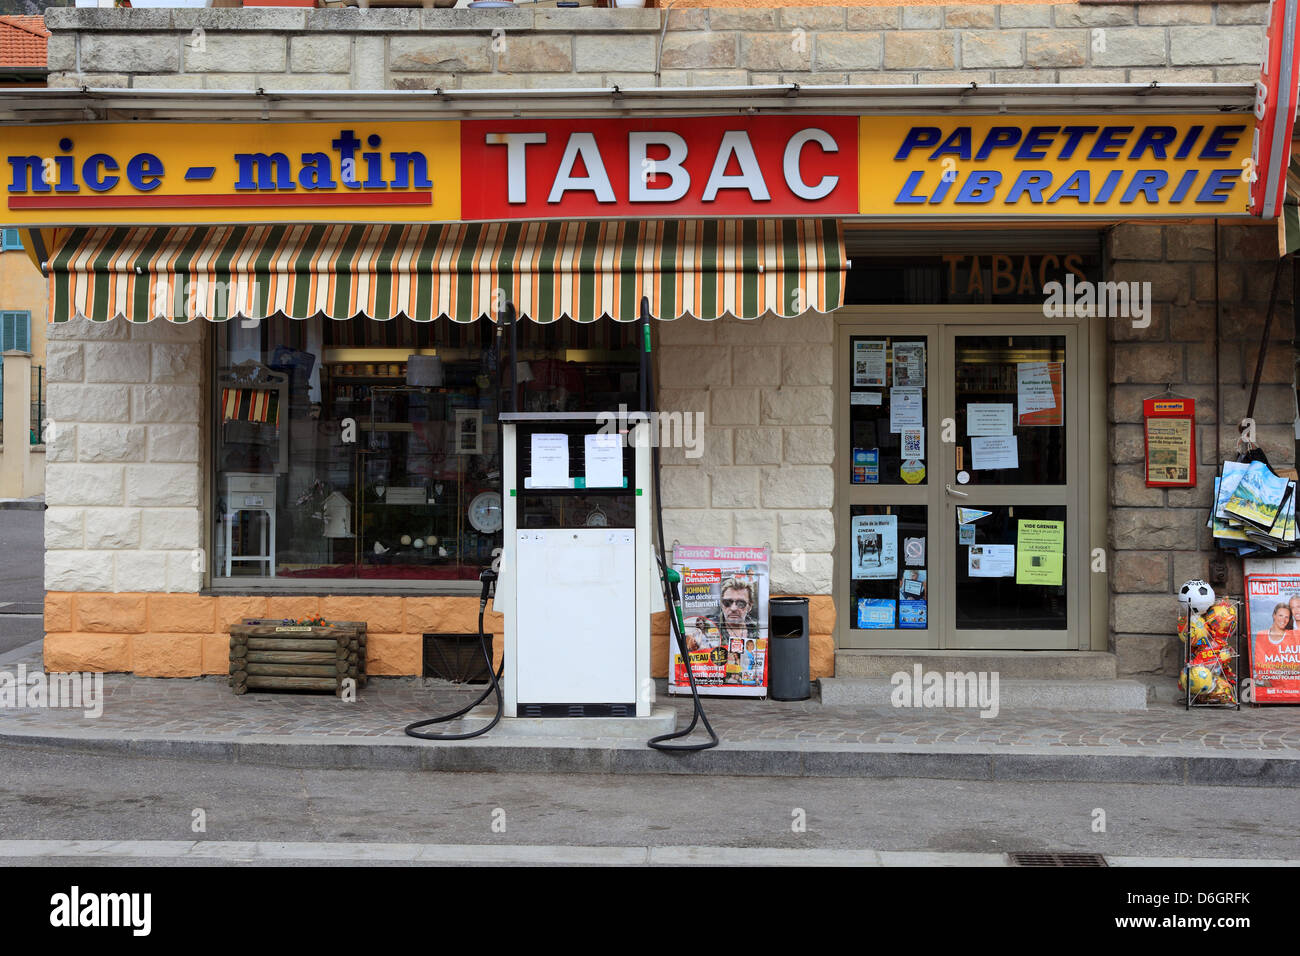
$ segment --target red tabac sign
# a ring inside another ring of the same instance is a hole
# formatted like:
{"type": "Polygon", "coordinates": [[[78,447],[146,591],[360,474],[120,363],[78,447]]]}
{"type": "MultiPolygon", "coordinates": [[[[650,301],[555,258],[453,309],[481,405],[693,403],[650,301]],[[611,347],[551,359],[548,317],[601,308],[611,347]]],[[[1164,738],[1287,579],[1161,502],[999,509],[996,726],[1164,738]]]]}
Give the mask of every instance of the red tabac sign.
{"type": "Polygon", "coordinates": [[[1286,174],[1290,159],[1291,142],[1297,111],[1297,82],[1300,77],[1300,50],[1297,43],[1297,12],[1300,8],[1300,0],[1271,0],[1266,46],[1260,79],[1256,85],[1254,163],[1250,194],[1252,215],[1268,218],[1280,217],[1286,192],[1286,174]]]}
{"type": "Polygon", "coordinates": [[[462,219],[475,220],[636,217],[723,217],[730,216],[807,217],[856,215],[858,208],[858,117],[845,116],[713,117],[659,119],[470,121],[461,123],[462,219]]]}

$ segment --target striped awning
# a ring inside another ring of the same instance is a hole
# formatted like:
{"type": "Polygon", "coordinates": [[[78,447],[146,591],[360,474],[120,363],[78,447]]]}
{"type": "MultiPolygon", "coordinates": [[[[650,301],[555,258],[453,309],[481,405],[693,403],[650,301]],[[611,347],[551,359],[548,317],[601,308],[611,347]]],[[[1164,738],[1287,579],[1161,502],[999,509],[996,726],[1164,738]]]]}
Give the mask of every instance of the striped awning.
{"type": "Polygon", "coordinates": [[[432,320],[443,316],[462,323],[495,316],[509,300],[519,316],[546,323],[565,316],[585,323],[607,315],[618,321],[636,321],[642,296],[649,297],[651,312],[659,318],[782,315],[831,311],[842,304],[846,260],[840,226],[836,220],[658,221],[463,223],[444,225],[293,225],[84,228],[69,230],[50,262],[52,322],[83,316],[98,322],[124,316],[128,321],[263,318],[280,313],[299,319],[315,317],[432,320]]]}

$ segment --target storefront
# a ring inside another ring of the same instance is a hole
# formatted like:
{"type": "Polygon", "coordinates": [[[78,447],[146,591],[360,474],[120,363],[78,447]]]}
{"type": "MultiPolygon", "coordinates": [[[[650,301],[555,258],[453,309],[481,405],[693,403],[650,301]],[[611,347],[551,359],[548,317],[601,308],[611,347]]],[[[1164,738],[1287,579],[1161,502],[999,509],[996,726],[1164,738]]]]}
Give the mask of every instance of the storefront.
{"type": "MultiPolygon", "coordinates": [[[[1249,88],[1228,91],[1092,89],[1063,107],[1048,87],[909,100],[847,88],[801,103],[761,103],[739,93],[652,96],[613,108],[594,95],[511,94],[518,118],[491,119],[504,105],[493,93],[464,97],[456,118],[401,122],[402,94],[371,95],[348,116],[345,96],[329,97],[328,122],[308,97],[285,96],[255,124],[209,122],[249,108],[238,94],[139,105],[140,121],[17,128],[8,139],[9,210],[49,272],[54,323],[104,322],[82,338],[80,377],[64,385],[55,429],[76,429],[76,447],[53,460],[52,512],[78,527],[50,557],[47,663],[169,673],[222,672],[222,630],[240,613],[369,615],[380,673],[419,673],[423,633],[465,629],[473,613],[472,580],[500,549],[499,452],[494,421],[501,408],[610,411],[639,408],[636,321],[645,298],[654,322],[660,408],[701,417],[703,435],[664,450],[666,536],[686,543],[773,546],[773,592],[812,595],[815,678],[861,651],[1116,651],[1110,508],[1117,505],[1111,405],[1126,380],[1108,351],[1115,338],[1140,341],[1154,322],[1173,328],[1163,268],[1116,268],[1115,224],[1188,224],[1245,218],[1253,124],[1249,88]],[[128,558],[104,564],[91,524],[121,519],[128,558]],[[75,411],[111,396],[108,387],[131,392],[125,417],[75,411]],[[141,445],[135,457],[82,453],[111,433],[141,445]],[[179,656],[137,651],[170,643],[194,648],[179,656]],[[168,456],[194,435],[193,455],[168,456]]],[[[667,664],[661,627],[655,674],[667,664]]]]}

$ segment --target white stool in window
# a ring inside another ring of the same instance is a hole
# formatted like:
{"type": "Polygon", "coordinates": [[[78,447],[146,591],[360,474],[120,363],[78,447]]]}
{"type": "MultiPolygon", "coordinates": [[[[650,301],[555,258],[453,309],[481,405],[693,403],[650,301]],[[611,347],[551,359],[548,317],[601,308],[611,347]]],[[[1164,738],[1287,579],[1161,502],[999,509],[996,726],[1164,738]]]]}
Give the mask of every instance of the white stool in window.
{"type": "Polygon", "coordinates": [[[225,532],[225,576],[231,577],[232,562],[265,562],[268,569],[268,576],[275,577],[277,475],[242,473],[224,473],[226,512],[224,516],[225,532]],[[267,516],[262,529],[260,553],[254,555],[244,554],[237,556],[232,554],[232,533],[235,520],[241,511],[263,511],[267,516]]]}

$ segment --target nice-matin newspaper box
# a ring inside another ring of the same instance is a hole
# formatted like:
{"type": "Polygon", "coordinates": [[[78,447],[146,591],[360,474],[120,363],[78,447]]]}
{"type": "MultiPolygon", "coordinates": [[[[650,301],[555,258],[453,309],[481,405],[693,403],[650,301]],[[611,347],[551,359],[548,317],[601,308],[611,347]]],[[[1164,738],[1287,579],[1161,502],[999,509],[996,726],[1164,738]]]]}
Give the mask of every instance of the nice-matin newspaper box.
{"type": "Polygon", "coordinates": [[[650,677],[650,616],[664,604],[652,598],[659,581],[651,557],[650,449],[637,433],[620,432],[618,422],[596,412],[503,413],[503,554],[494,607],[504,614],[504,700],[506,717],[650,717],[655,687],[650,677]]]}

